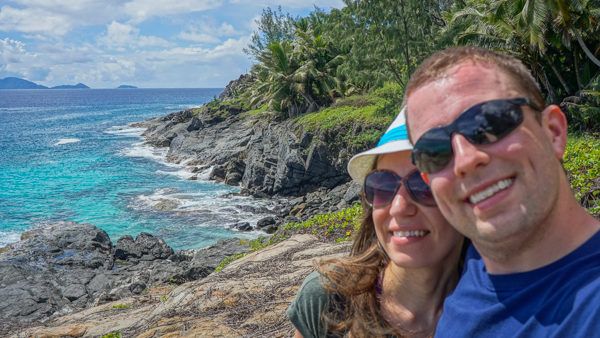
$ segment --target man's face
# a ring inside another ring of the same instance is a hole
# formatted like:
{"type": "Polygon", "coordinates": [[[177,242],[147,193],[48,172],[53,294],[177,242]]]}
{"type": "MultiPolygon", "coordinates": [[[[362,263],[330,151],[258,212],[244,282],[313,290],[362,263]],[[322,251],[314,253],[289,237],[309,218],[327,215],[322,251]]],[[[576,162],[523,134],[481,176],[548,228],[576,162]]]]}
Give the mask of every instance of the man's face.
{"type": "MultiPolygon", "coordinates": [[[[443,170],[429,174],[431,187],[440,209],[446,218],[462,233],[472,239],[477,248],[484,254],[503,246],[507,249],[522,248],[540,239],[544,233],[542,224],[558,198],[558,185],[561,168],[557,158],[562,158],[562,150],[555,139],[556,132],[548,128],[546,116],[540,126],[530,106],[522,106],[524,117],[522,124],[505,137],[495,143],[484,145],[473,145],[460,134],[454,134],[451,140],[454,157],[443,170]]],[[[449,124],[465,110],[481,102],[496,99],[522,97],[523,93],[518,92],[509,79],[494,66],[469,62],[465,62],[450,69],[445,78],[428,83],[414,91],[407,99],[407,112],[412,139],[416,142],[428,129],[449,124]]]]}

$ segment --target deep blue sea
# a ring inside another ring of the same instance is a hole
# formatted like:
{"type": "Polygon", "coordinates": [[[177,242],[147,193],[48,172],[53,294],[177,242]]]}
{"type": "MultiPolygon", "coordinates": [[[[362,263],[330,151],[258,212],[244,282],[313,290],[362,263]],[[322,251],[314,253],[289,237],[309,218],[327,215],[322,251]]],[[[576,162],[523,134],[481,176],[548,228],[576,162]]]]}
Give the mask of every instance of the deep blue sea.
{"type": "Polygon", "coordinates": [[[219,94],[222,89],[106,89],[68,90],[0,90],[0,247],[18,240],[21,233],[27,229],[62,220],[93,224],[107,231],[114,243],[121,236],[148,232],[160,236],[175,249],[204,247],[224,238],[257,235],[239,233],[228,229],[226,225],[241,221],[254,222],[264,216],[247,211],[258,206],[268,207],[268,202],[231,194],[240,188],[203,180],[188,180],[191,175],[184,166],[165,162],[166,149],[158,149],[144,145],[140,136],[143,129],[129,127],[130,123],[201,105],[219,94]],[[174,210],[162,211],[155,205],[167,202],[176,205],[174,210]]]}

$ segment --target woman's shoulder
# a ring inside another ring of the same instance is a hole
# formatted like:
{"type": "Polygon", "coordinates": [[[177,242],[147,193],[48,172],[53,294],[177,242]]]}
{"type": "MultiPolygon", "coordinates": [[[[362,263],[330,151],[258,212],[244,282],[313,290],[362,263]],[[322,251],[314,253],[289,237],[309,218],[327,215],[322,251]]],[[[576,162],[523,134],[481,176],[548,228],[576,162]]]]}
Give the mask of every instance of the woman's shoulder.
{"type": "Polygon", "coordinates": [[[322,337],[326,336],[326,327],[322,319],[322,314],[328,310],[330,303],[330,296],[323,284],[323,276],[317,272],[311,272],[304,280],[294,300],[290,305],[287,311],[287,315],[299,332],[305,337],[322,337]]]}
{"type": "Polygon", "coordinates": [[[314,271],[307,276],[304,280],[300,288],[299,292],[302,293],[312,294],[319,295],[327,295],[327,292],[324,286],[323,281],[324,276],[319,273],[318,271],[314,271]]]}

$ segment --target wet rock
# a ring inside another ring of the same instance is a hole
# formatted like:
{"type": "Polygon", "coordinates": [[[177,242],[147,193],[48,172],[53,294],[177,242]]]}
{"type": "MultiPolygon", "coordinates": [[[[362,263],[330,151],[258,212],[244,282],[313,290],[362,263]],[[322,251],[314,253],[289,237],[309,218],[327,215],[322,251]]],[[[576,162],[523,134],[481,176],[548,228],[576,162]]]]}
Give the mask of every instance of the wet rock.
{"type": "Polygon", "coordinates": [[[253,229],[249,222],[239,222],[237,223],[231,224],[229,227],[236,230],[241,231],[249,231],[253,230],[253,229]]]}
{"type": "Polygon", "coordinates": [[[180,204],[178,201],[169,199],[162,199],[154,205],[153,208],[160,211],[170,211],[176,209],[180,204]]]}
{"type": "Polygon", "coordinates": [[[273,217],[272,216],[268,216],[259,220],[257,223],[257,228],[261,229],[275,224],[276,223],[276,219],[273,217]]]}
{"type": "Polygon", "coordinates": [[[163,240],[148,233],[142,232],[134,239],[130,236],[125,236],[118,240],[115,249],[115,256],[121,260],[136,259],[148,261],[159,259],[166,259],[175,253],[163,240]]]}

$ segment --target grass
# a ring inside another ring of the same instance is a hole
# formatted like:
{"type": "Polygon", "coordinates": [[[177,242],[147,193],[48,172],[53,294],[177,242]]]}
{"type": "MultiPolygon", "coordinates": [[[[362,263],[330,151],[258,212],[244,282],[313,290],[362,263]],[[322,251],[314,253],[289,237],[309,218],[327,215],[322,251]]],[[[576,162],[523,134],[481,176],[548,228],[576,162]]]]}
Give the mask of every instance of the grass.
{"type": "MultiPolygon", "coordinates": [[[[356,204],[351,207],[335,212],[316,215],[303,222],[291,222],[283,225],[270,237],[260,237],[256,239],[242,242],[248,244],[252,252],[258,251],[264,248],[282,241],[289,238],[295,234],[311,234],[316,236],[323,241],[336,242],[342,242],[351,240],[354,233],[359,229],[362,218],[362,208],[360,204],[356,204]]],[[[247,253],[239,253],[227,257],[222,260],[215,269],[215,272],[221,272],[228,264],[245,256],[247,253]]]]}
{"type": "Polygon", "coordinates": [[[586,134],[574,134],[569,136],[568,142],[564,159],[564,166],[567,172],[575,196],[580,202],[592,215],[600,216],[600,135],[586,134]]]}
{"type": "Polygon", "coordinates": [[[374,145],[394,118],[399,112],[402,100],[402,91],[399,85],[393,84],[388,84],[368,94],[351,96],[339,99],[331,106],[316,112],[299,116],[296,120],[297,124],[303,127],[305,131],[317,134],[328,134],[337,135],[332,139],[338,143],[338,148],[353,151],[368,148],[374,145]]]}
{"type": "Polygon", "coordinates": [[[116,304],[111,307],[114,309],[127,309],[131,308],[131,305],[129,304],[116,304]]]}
{"type": "Polygon", "coordinates": [[[113,331],[115,332],[111,332],[102,336],[101,338],[121,338],[122,336],[122,334],[118,331],[113,331]]]}

